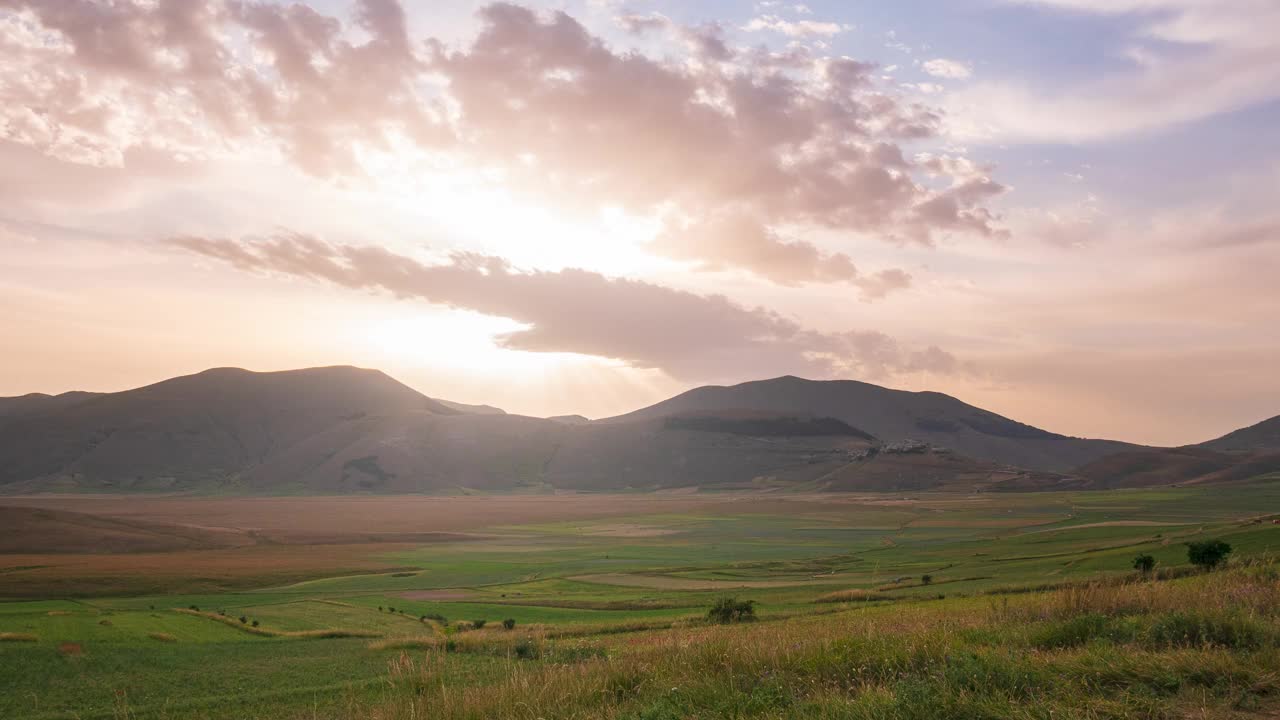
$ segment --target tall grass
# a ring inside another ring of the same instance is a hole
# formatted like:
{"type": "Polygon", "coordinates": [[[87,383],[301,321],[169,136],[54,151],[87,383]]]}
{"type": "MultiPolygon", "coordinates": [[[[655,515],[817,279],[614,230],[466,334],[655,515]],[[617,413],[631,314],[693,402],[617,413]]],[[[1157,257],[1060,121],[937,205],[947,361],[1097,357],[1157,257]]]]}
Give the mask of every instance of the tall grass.
{"type": "MultiPolygon", "coordinates": [[[[1141,718],[1224,717],[1236,710],[1256,708],[1280,690],[1280,576],[1271,565],[1247,567],[1169,582],[1099,584],[1013,598],[964,598],[931,603],[860,606],[833,613],[741,626],[693,625],[594,638],[603,653],[562,659],[550,654],[525,661],[511,654],[502,678],[487,685],[462,686],[441,682],[443,670],[468,661],[463,651],[447,652],[434,640],[425,652],[403,647],[394,659],[385,699],[334,713],[341,718],[477,720],[481,718],[675,720],[682,718],[842,718],[880,720],[943,718],[1141,718]]],[[[481,631],[466,639],[476,652],[493,652],[494,641],[481,631]]]]}

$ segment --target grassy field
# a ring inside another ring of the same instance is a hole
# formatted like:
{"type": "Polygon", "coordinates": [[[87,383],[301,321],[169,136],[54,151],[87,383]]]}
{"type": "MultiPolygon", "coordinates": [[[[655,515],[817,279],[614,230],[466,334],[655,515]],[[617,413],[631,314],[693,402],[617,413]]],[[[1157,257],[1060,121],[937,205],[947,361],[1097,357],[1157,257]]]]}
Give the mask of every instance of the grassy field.
{"type": "MultiPolygon", "coordinates": [[[[343,516],[341,499],[275,499],[269,515],[252,499],[106,501],[97,509],[119,522],[194,524],[202,502],[212,503],[203,524],[240,536],[236,546],[160,553],[14,553],[0,555],[0,657],[0,718],[489,717],[1164,717],[1225,716],[1268,708],[1279,668],[1275,604],[1280,602],[1270,556],[1280,549],[1280,529],[1266,513],[1280,507],[1280,482],[1084,493],[497,498],[487,514],[484,498],[356,501],[357,510],[343,516]],[[1187,576],[1185,542],[1209,537],[1229,541],[1237,569],[1187,576]],[[725,594],[756,601],[759,623],[727,629],[705,625],[707,607],[725,594]],[[1135,582],[1132,558],[1151,553],[1169,580],[1135,582]],[[953,714],[929,714],[921,708],[936,701],[953,714]],[[527,517],[517,511],[521,501],[535,503],[527,517]]],[[[93,511],[92,498],[23,500],[81,513],[93,511]]]]}

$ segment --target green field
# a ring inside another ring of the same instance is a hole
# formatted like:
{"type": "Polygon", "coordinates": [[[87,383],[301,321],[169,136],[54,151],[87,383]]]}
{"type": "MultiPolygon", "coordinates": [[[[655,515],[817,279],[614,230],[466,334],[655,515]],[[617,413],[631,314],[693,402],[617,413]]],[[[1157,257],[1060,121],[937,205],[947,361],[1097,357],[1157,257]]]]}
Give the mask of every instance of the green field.
{"type": "MultiPolygon", "coordinates": [[[[160,595],[94,594],[0,603],[0,718],[288,717],[362,717],[369,707],[394,716],[405,708],[404,666],[431,662],[432,687],[478,688],[512,682],[513,673],[557,672],[568,663],[620,663],[669,634],[704,632],[701,618],[716,599],[729,594],[758,602],[759,628],[822,626],[821,635],[867,612],[888,624],[901,614],[938,613],[939,618],[990,612],[1006,591],[1133,579],[1132,557],[1150,552],[1167,572],[1185,565],[1187,541],[1220,537],[1234,546],[1233,562],[1263,563],[1280,549],[1280,528],[1266,514],[1280,508],[1280,482],[1213,487],[1040,494],[829,496],[711,505],[702,510],[488,527],[473,540],[434,543],[387,553],[378,560],[397,572],[327,577],[286,585],[230,592],[160,595]],[[855,603],[816,603],[823,594],[862,589],[877,600],[855,603]],[[537,643],[536,657],[522,660],[516,641],[537,643]],[[487,621],[483,630],[465,629],[465,622],[487,621]],[[516,630],[499,627],[509,617],[516,630]]],[[[1274,637],[1267,628],[1250,652],[1271,653],[1260,661],[1277,665],[1274,637]]],[[[709,717],[789,716],[766,702],[762,710],[703,714],[709,717]]],[[[1126,632],[1142,638],[1154,632],[1137,620],[1126,632]]],[[[1025,717],[990,710],[963,717],[1025,717]]],[[[1034,641],[1021,636],[999,640],[1021,648],[1034,641]]],[[[631,706],[623,702],[604,716],[625,716],[631,706]]],[[[1204,575],[1156,584],[1204,583],[1204,575]]],[[[1128,717],[1095,710],[1091,717],[1128,717]]],[[[324,554],[324,544],[305,549],[324,554]]]]}

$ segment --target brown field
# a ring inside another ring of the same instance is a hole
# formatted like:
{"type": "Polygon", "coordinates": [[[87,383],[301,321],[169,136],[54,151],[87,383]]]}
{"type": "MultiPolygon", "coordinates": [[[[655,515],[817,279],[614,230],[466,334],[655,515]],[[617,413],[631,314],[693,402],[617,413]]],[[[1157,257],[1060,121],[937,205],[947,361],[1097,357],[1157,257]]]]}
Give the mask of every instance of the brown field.
{"type": "Polygon", "coordinates": [[[780,499],[756,496],[630,495],[568,495],[424,497],[420,496],[197,498],[170,496],[119,496],[51,495],[2,498],[0,515],[21,531],[4,533],[0,541],[0,598],[24,598],[223,591],[285,584],[334,575],[393,572],[404,569],[382,558],[431,542],[470,540],[483,547],[502,540],[483,534],[505,526],[579,520],[590,521],[625,515],[698,512],[733,513],[775,513],[784,509],[796,513],[830,513],[830,506],[811,498],[780,499]]]}
{"type": "Polygon", "coordinates": [[[322,552],[305,545],[263,545],[239,548],[158,553],[94,554],[0,554],[0,597],[17,598],[74,597],[94,595],[153,594],[175,592],[209,592],[283,584],[332,575],[393,571],[398,569],[377,558],[381,554],[412,549],[413,544],[365,544],[326,545],[322,552]]]}
{"type": "MultiPolygon", "coordinates": [[[[531,524],[637,514],[683,512],[713,505],[731,505],[741,501],[721,496],[656,495],[628,495],[620,502],[618,496],[592,495],[520,496],[460,496],[438,497],[412,496],[209,498],[63,495],[5,497],[0,504],[13,507],[34,507],[84,513],[110,518],[171,524],[197,528],[252,532],[256,537],[280,543],[298,539],[311,544],[323,539],[339,540],[353,536],[438,533],[463,533],[502,525],[531,524]]],[[[749,500],[744,504],[777,507],[777,500],[749,500]]]]}

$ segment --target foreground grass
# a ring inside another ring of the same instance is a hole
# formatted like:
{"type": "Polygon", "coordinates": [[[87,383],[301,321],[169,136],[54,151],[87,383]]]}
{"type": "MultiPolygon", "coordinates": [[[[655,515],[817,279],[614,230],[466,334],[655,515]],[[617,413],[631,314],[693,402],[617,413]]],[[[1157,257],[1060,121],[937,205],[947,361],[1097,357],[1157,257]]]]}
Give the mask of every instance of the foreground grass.
{"type": "Polygon", "coordinates": [[[1170,581],[1082,586],[1043,594],[913,602],[775,622],[728,626],[694,626],[624,635],[577,638],[572,646],[541,637],[491,634],[490,655],[506,655],[506,670],[495,683],[459,685],[440,682],[485,649],[478,633],[469,648],[449,651],[437,643],[423,643],[424,650],[391,652],[387,692],[379,702],[335,709],[324,717],[399,720],[403,718],[501,718],[672,720],[683,718],[1120,718],[1254,717],[1280,690],[1280,573],[1274,564],[1255,564],[1213,574],[1170,581]]]}

